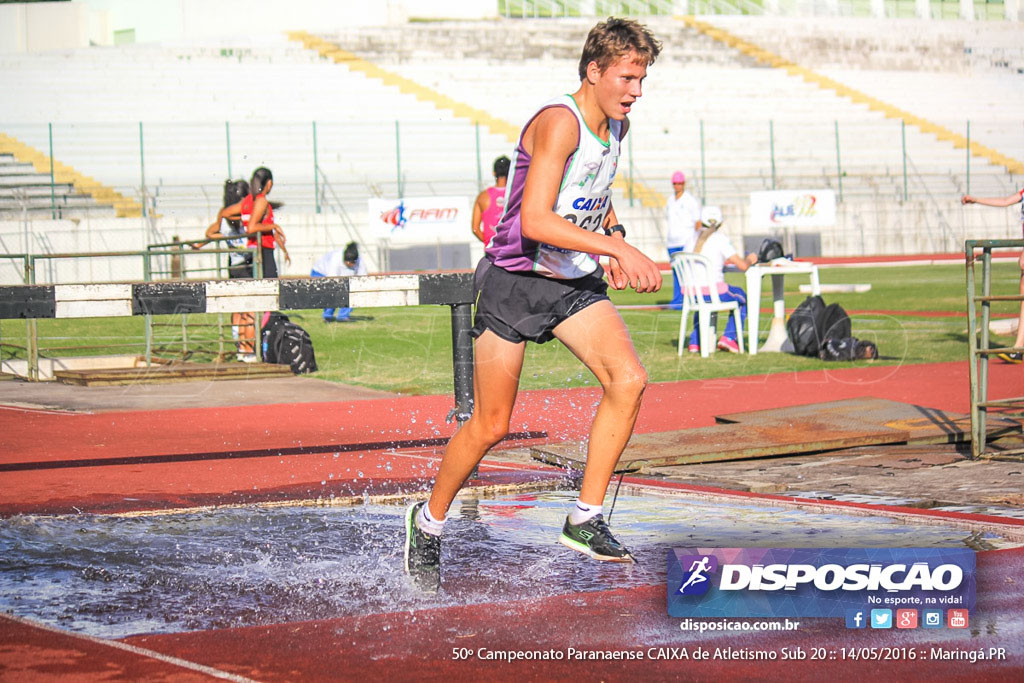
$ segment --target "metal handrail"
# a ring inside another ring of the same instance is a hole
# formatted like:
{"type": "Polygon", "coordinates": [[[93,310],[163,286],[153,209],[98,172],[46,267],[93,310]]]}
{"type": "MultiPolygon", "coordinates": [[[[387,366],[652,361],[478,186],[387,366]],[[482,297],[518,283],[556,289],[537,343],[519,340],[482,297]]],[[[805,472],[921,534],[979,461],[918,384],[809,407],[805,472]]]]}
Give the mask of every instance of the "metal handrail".
{"type": "Polygon", "coordinates": [[[349,237],[349,241],[358,241],[358,235],[354,223],[351,219],[338,195],[326,174],[320,166],[316,166],[316,170],[320,181],[319,188],[320,195],[319,202],[320,205],[326,205],[332,208],[334,213],[338,216],[349,237]],[[330,202],[326,202],[328,192],[330,196],[330,202]]]}
{"type": "Polygon", "coordinates": [[[951,247],[955,248],[955,237],[953,234],[953,228],[927,183],[925,183],[923,177],[910,155],[904,153],[906,159],[912,170],[914,177],[923,189],[928,199],[939,218],[939,226],[942,231],[942,238],[945,245],[943,250],[951,247]]]}
{"type": "MultiPolygon", "coordinates": [[[[230,235],[185,242],[179,241],[147,245],[146,280],[150,281],[154,274],[174,274],[173,268],[169,271],[153,271],[152,266],[152,255],[161,256],[183,256],[187,253],[202,253],[199,249],[208,243],[231,242],[250,237],[250,235],[230,235]]],[[[207,250],[204,253],[217,255],[216,265],[214,269],[204,268],[187,269],[182,265],[179,272],[182,280],[187,273],[202,273],[214,271],[219,279],[223,278],[224,267],[221,262],[220,254],[253,253],[253,277],[261,277],[263,268],[260,240],[255,245],[242,247],[224,247],[207,250]]],[[[154,347],[154,328],[158,326],[149,313],[145,317],[146,325],[145,358],[147,368],[152,364],[154,351],[164,350],[168,347],[154,347]]],[[[197,349],[194,341],[190,343],[188,333],[189,325],[187,315],[181,314],[181,333],[182,357],[188,357],[197,352],[204,353],[213,353],[202,349],[197,349]]],[[[218,356],[225,356],[224,345],[225,340],[223,315],[218,314],[218,338],[212,341],[218,344],[218,356]]],[[[262,353],[258,339],[258,325],[252,341],[256,358],[262,360],[262,353]]],[[[254,313],[254,321],[259,316],[254,313]]]]}
{"type": "Polygon", "coordinates": [[[989,356],[997,353],[1014,352],[1024,352],[1024,347],[991,347],[989,325],[991,317],[990,305],[994,301],[1024,301],[1024,295],[991,295],[991,269],[993,249],[1024,247],[1024,239],[1013,240],[1003,239],[999,240],[965,240],[965,253],[967,290],[969,370],[971,411],[972,453],[973,458],[1003,458],[1024,459],[1024,448],[1005,450],[995,454],[986,450],[988,408],[1024,406],[1024,396],[988,401],[988,370],[989,356]],[[981,294],[977,295],[977,284],[975,276],[975,266],[979,258],[976,254],[977,249],[983,250],[980,258],[982,266],[981,294]],[[978,323],[977,306],[981,303],[980,331],[975,328],[978,323]]]}

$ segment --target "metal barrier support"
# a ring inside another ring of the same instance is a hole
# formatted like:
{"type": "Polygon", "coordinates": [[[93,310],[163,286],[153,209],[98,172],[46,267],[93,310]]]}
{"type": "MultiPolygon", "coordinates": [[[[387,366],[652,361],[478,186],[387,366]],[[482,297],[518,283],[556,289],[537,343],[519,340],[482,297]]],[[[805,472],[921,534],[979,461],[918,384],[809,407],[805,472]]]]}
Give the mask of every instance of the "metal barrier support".
{"type": "MultiPolygon", "coordinates": [[[[222,256],[233,253],[249,254],[254,262],[258,264],[254,273],[258,277],[262,270],[262,252],[256,247],[234,247],[227,243],[240,240],[238,236],[226,236],[217,238],[205,238],[196,241],[182,242],[176,239],[168,243],[149,244],[146,249],[144,269],[144,280],[148,282],[167,279],[181,281],[187,280],[189,275],[206,274],[221,279],[227,279],[230,262],[223,261],[222,256]],[[205,267],[187,268],[188,256],[197,256],[201,254],[211,254],[215,256],[214,268],[205,267]],[[170,266],[155,271],[153,267],[154,258],[170,258],[170,266]],[[204,245],[212,242],[215,248],[200,251],[191,248],[193,244],[204,245]]],[[[154,353],[163,351],[167,347],[153,348],[154,327],[165,327],[170,324],[154,322],[152,315],[146,315],[146,343],[145,360],[147,368],[152,365],[154,353]]],[[[186,315],[182,314],[180,323],[181,333],[181,357],[186,358],[195,353],[212,353],[201,346],[190,348],[188,343],[189,323],[186,315]]],[[[216,356],[221,359],[231,352],[225,351],[225,324],[222,316],[218,314],[217,323],[216,356]]],[[[262,357],[262,347],[255,341],[258,335],[254,334],[253,350],[260,361],[262,357]]],[[[261,314],[257,313],[254,319],[260,319],[261,314]]]]}
{"type": "Polygon", "coordinates": [[[1024,459],[1024,448],[993,452],[986,450],[986,422],[989,410],[1005,410],[1017,407],[1024,408],[1024,396],[988,401],[988,370],[989,356],[1001,353],[1024,352],[1024,347],[990,347],[990,337],[991,303],[996,302],[1020,302],[1024,299],[1023,295],[991,295],[992,249],[1024,248],[1024,240],[966,240],[965,248],[968,321],[969,369],[971,401],[972,451],[973,458],[1005,458],[1024,459]],[[981,294],[976,293],[978,286],[975,271],[979,248],[982,269],[981,294]],[[978,304],[981,308],[979,323],[978,304]]]}

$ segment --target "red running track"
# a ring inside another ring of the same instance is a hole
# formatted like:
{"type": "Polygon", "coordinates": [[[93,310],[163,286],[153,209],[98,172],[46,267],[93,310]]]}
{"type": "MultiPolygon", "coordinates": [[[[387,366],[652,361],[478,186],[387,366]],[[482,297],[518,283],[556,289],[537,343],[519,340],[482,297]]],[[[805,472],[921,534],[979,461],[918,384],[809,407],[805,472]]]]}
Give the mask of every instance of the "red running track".
{"type": "Polygon", "coordinates": [[[1024,581],[1008,581],[1024,563],[1024,548],[978,554],[978,605],[969,630],[902,631],[850,630],[838,619],[811,619],[801,622],[799,630],[736,634],[681,632],[681,620],[666,615],[666,585],[566,595],[537,599],[359,616],[340,619],[217,631],[133,637],[126,642],[253,678],[268,680],[404,680],[431,681],[492,680],[575,680],[634,681],[638,679],[721,681],[754,680],[823,681],[830,675],[846,680],[965,681],[1018,681],[1024,673],[1024,642],[1001,636],[996,624],[1011,624],[1024,610],[1024,581]],[[643,659],[603,661],[570,660],[506,661],[485,659],[491,651],[569,651],[623,651],[643,654],[643,659]],[[743,659],[678,660],[649,658],[684,648],[690,654],[699,646],[714,656],[715,650],[777,653],[774,662],[743,659]],[[968,661],[922,661],[935,648],[958,651],[1005,647],[1008,659],[973,664],[968,661]],[[844,658],[844,648],[893,654],[892,648],[912,648],[917,658],[878,661],[844,658]],[[473,656],[457,661],[452,654],[455,648],[472,650],[473,656]],[[806,659],[781,660],[783,648],[794,655],[801,650],[806,659]],[[822,651],[824,659],[810,659],[822,651]]]}
{"type": "MultiPolygon", "coordinates": [[[[830,677],[981,681],[1022,680],[1024,651],[1018,622],[1024,610],[1024,549],[978,553],[978,608],[967,631],[851,632],[835,620],[809,620],[793,632],[704,634],[680,631],[680,621],[666,616],[664,585],[533,599],[422,610],[360,615],[341,619],[190,633],[140,636],[112,643],[46,630],[0,615],[0,680],[204,680],[227,675],[265,680],[563,680],[571,678],[633,680],[640,676],[654,680],[820,680],[830,677]],[[604,651],[642,653],[643,660],[491,661],[478,651],[604,651]],[[1007,647],[1008,660],[975,664],[965,661],[924,661],[934,648],[967,652],[1007,647]],[[651,659],[699,648],[713,655],[716,647],[742,658],[701,660],[651,659]],[[915,660],[849,660],[843,647],[875,654],[916,652],[915,660]],[[750,661],[742,656],[756,651],[776,653],[775,661],[750,661]],[[460,662],[452,658],[453,648],[467,648],[474,656],[460,662]],[[782,651],[806,659],[780,660],[782,651]]],[[[411,397],[345,403],[280,405],[239,408],[75,414],[0,407],[0,514],[146,509],[348,493],[408,491],[426,486],[439,448],[427,441],[449,437],[454,428],[442,422],[452,402],[446,397],[411,397]],[[381,449],[381,442],[422,444],[397,450],[381,449]]],[[[713,425],[713,415],[872,395],[960,413],[969,410],[966,363],[857,368],[651,385],[636,427],[641,433],[713,425]]],[[[551,440],[584,438],[598,392],[595,388],[525,392],[514,415],[513,429],[545,431],[551,440]]],[[[1019,395],[1024,387],[1024,366],[991,364],[991,398],[1019,395]]],[[[481,469],[487,481],[552,475],[541,466],[512,469],[495,462],[481,469]]]]}
{"type": "MultiPolygon", "coordinates": [[[[82,414],[0,407],[0,515],[24,513],[108,512],[273,500],[416,491],[427,486],[443,442],[455,429],[443,421],[453,401],[447,396],[426,396],[331,403],[82,414]]],[[[968,369],[966,362],[924,365],[878,366],[652,384],[648,389],[636,428],[641,433],[714,425],[714,415],[866,396],[872,396],[963,413],[969,412],[968,369]]],[[[548,441],[584,439],[601,390],[595,388],[523,392],[512,418],[512,430],[523,433],[545,433],[548,441]]],[[[1024,394],[1024,366],[993,362],[990,366],[990,398],[1002,398],[1024,394]]],[[[538,476],[537,472],[515,471],[486,462],[482,472],[503,480],[538,476]]]]}

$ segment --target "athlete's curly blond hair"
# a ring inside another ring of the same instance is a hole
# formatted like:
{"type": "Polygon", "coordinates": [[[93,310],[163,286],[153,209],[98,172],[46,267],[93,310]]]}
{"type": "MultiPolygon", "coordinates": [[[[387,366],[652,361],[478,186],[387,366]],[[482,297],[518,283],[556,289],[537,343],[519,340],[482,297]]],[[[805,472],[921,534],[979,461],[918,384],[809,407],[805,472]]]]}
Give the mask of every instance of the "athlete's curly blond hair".
{"type": "Polygon", "coordinates": [[[609,17],[606,21],[599,23],[592,28],[586,40],[579,64],[580,81],[585,80],[587,67],[590,62],[595,62],[602,72],[617,60],[631,51],[635,52],[639,61],[650,67],[660,53],[662,45],[646,27],[633,20],[609,17]]]}

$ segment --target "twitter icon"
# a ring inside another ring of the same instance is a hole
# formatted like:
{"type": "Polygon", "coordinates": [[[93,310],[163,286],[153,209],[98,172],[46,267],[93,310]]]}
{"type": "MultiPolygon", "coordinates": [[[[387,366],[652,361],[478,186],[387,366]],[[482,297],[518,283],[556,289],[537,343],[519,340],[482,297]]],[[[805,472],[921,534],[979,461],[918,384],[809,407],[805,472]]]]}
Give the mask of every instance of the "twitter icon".
{"type": "Polygon", "coordinates": [[[892,611],[889,609],[872,609],[870,614],[871,618],[871,627],[877,629],[888,629],[892,628],[892,611]]]}

